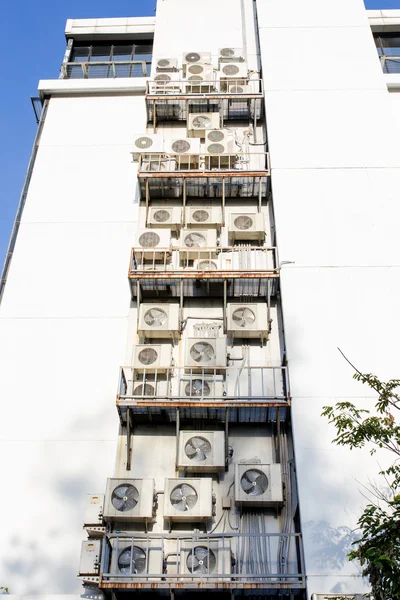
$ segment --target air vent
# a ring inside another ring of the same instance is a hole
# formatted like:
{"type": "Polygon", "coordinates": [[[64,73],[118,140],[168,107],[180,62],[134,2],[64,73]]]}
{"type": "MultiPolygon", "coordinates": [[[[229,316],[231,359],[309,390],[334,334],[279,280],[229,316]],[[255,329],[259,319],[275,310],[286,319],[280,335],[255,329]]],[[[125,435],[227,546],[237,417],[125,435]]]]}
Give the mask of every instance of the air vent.
{"type": "Polygon", "coordinates": [[[261,213],[232,213],[230,216],[228,234],[229,238],[235,240],[264,240],[265,236],[265,224],[264,215],[261,213]]]}
{"type": "Polygon", "coordinates": [[[141,303],[139,311],[139,323],[138,334],[140,337],[157,338],[174,337],[178,334],[179,328],[179,305],[165,303],[159,304],[141,303]]]}
{"type": "Polygon", "coordinates": [[[215,112],[210,112],[208,113],[189,113],[188,118],[188,132],[191,137],[205,137],[205,131],[218,128],[220,124],[220,117],[219,113],[215,112]]]}
{"type": "Polygon", "coordinates": [[[210,368],[213,370],[219,367],[226,367],[226,338],[203,338],[187,338],[185,367],[191,367],[191,370],[199,369],[205,372],[210,368]]]}
{"type": "Polygon", "coordinates": [[[166,479],[165,483],[164,500],[164,517],[176,521],[188,521],[208,519],[212,516],[212,478],[191,479],[187,478],[185,479],[166,479]]]}
{"type": "Polygon", "coordinates": [[[113,478],[107,480],[107,486],[105,503],[104,518],[107,521],[130,521],[151,519],[153,514],[154,479],[117,479],[113,478]]]}
{"type": "Polygon", "coordinates": [[[142,372],[151,373],[156,371],[158,373],[165,372],[171,365],[171,355],[172,349],[170,344],[156,344],[152,345],[148,344],[139,344],[134,347],[134,362],[133,360],[134,367],[137,372],[142,372]]]}
{"type": "Polygon", "coordinates": [[[280,506],[283,502],[282,477],[281,464],[262,464],[236,463],[235,488],[235,502],[238,504],[252,506],[280,506]]]}
{"type": "Polygon", "coordinates": [[[216,231],[211,229],[196,230],[194,229],[183,229],[181,232],[181,244],[180,249],[183,259],[197,259],[206,256],[207,258],[211,258],[215,257],[216,253],[217,240],[216,231]]]}
{"type": "Polygon", "coordinates": [[[210,472],[225,470],[225,435],[223,431],[203,431],[199,432],[193,431],[181,431],[179,435],[178,458],[177,470],[184,470],[190,472],[210,472]]]}
{"type": "Polygon", "coordinates": [[[264,303],[251,303],[247,304],[229,303],[227,306],[227,332],[229,336],[239,338],[250,338],[265,337],[269,326],[267,319],[267,305],[264,303]]]}
{"type": "Polygon", "coordinates": [[[219,227],[222,223],[222,217],[221,208],[218,206],[213,207],[203,206],[190,206],[186,208],[186,225],[192,225],[198,227],[219,227]]]}

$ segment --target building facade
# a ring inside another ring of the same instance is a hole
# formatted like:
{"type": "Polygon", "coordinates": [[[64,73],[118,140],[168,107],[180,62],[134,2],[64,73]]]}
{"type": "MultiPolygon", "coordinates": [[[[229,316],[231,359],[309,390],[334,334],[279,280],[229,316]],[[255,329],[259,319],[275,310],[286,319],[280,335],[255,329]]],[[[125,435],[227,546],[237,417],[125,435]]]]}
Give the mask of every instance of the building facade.
{"type": "Polygon", "coordinates": [[[376,459],[332,445],[333,431],[321,416],[322,406],[349,398],[368,406],[374,401],[355,380],[338,347],[364,372],[373,372],[383,379],[397,377],[399,254],[397,228],[400,157],[396,146],[400,127],[400,11],[365,11],[362,1],[271,0],[158,0],[155,18],[68,20],[66,51],[58,79],[39,81],[42,113],[1,284],[0,341],[2,416],[3,533],[0,580],[16,598],[139,597],[283,597],[304,600],[314,594],[360,594],[368,589],[356,565],[346,560],[363,500],[358,488],[379,470],[376,459]]]}

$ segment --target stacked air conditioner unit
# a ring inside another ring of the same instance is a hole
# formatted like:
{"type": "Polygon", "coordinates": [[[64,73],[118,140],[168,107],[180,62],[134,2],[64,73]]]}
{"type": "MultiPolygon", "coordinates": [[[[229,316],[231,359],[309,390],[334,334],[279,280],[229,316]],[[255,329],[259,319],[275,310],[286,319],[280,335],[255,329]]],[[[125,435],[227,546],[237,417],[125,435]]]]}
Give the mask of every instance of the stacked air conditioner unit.
{"type": "Polygon", "coordinates": [[[179,305],[172,303],[141,303],[139,311],[139,318],[138,333],[139,337],[150,338],[175,338],[179,332],[179,305]]]}
{"type": "Polygon", "coordinates": [[[152,229],[144,229],[142,230],[138,230],[136,234],[135,247],[140,258],[145,259],[151,259],[155,260],[164,258],[165,254],[170,249],[170,231],[162,229],[158,230],[152,229]]]}
{"type": "Polygon", "coordinates": [[[181,137],[183,138],[176,138],[166,143],[166,151],[168,154],[173,155],[179,168],[184,169],[188,167],[190,169],[195,169],[199,167],[200,143],[200,139],[187,138],[181,137]]]}
{"type": "MultiPolygon", "coordinates": [[[[111,580],[127,582],[130,575],[134,580],[141,579],[146,579],[150,575],[161,575],[163,571],[163,553],[160,541],[147,539],[143,536],[133,535],[132,538],[112,539],[112,547],[110,571],[111,580]],[[124,576],[123,580],[120,576],[124,576]]],[[[152,583],[160,579],[153,577],[150,580],[152,583]]]]}
{"type": "Polygon", "coordinates": [[[221,207],[217,206],[187,206],[186,209],[186,226],[195,226],[196,228],[203,227],[219,227],[222,223],[222,214],[221,207]]]}
{"type": "Polygon", "coordinates": [[[159,373],[149,374],[136,371],[137,375],[132,387],[132,395],[136,402],[144,401],[145,402],[151,401],[157,399],[167,399],[169,388],[167,380],[161,378],[159,373]]]}
{"type": "Polygon", "coordinates": [[[234,155],[237,151],[235,142],[233,134],[231,130],[223,129],[215,129],[206,132],[205,139],[205,146],[207,154],[209,154],[213,156],[217,156],[225,154],[228,155],[234,155]]]}
{"type": "Polygon", "coordinates": [[[206,259],[208,258],[198,259],[194,260],[194,263],[193,270],[202,272],[209,271],[218,271],[220,267],[220,261],[218,256],[216,259],[206,259]]]}
{"type": "Polygon", "coordinates": [[[264,240],[265,236],[265,223],[264,214],[252,212],[247,213],[241,212],[243,213],[231,213],[228,230],[228,237],[233,240],[264,240]]]}
{"type": "Polygon", "coordinates": [[[99,574],[101,546],[101,540],[88,540],[82,542],[79,570],[79,576],[85,581],[96,581],[99,574]]]}
{"type": "Polygon", "coordinates": [[[189,92],[211,91],[214,86],[214,71],[211,62],[211,53],[207,52],[184,52],[182,61],[183,69],[186,79],[186,90],[189,92]]]}
{"type": "Polygon", "coordinates": [[[219,50],[219,63],[231,63],[244,62],[243,52],[243,48],[237,48],[227,47],[219,50]]]}
{"type": "Polygon", "coordinates": [[[193,373],[193,374],[182,376],[180,380],[180,396],[182,400],[206,401],[211,401],[216,398],[221,399],[224,397],[224,379],[223,375],[206,375],[193,373]]]}
{"type": "Polygon", "coordinates": [[[226,338],[220,337],[222,338],[187,338],[186,353],[185,366],[191,369],[191,371],[198,370],[204,372],[214,371],[221,367],[226,367],[226,358],[227,354],[226,347],[226,338]]]}
{"type": "Polygon", "coordinates": [[[163,57],[165,58],[160,58],[156,59],[156,71],[161,73],[162,72],[174,72],[178,70],[178,62],[177,58],[167,58],[163,57]]]}
{"type": "Polygon", "coordinates": [[[153,173],[162,172],[170,172],[175,171],[177,166],[177,162],[175,158],[168,157],[163,154],[153,154],[142,157],[141,172],[149,172],[153,173]]]}
{"type": "Polygon", "coordinates": [[[171,230],[176,230],[180,227],[182,210],[180,207],[158,206],[151,206],[149,210],[147,222],[148,226],[152,227],[163,228],[167,228],[171,230]]]}
{"type": "Polygon", "coordinates": [[[225,470],[226,463],[225,456],[225,435],[223,431],[181,431],[179,435],[178,458],[177,469],[189,472],[212,472],[225,470]]]}
{"type": "Polygon", "coordinates": [[[280,463],[270,464],[236,463],[235,486],[235,501],[237,505],[248,506],[263,506],[267,507],[272,506],[280,506],[283,504],[282,471],[280,463]]]}
{"type": "Polygon", "coordinates": [[[195,52],[184,52],[182,60],[183,68],[186,73],[188,68],[193,65],[211,65],[211,52],[195,52]]]}
{"type": "Polygon", "coordinates": [[[267,320],[267,304],[259,302],[257,303],[242,304],[236,303],[229,303],[227,306],[227,332],[228,336],[236,338],[251,338],[264,337],[269,328],[267,320]]]}
{"type": "Polygon", "coordinates": [[[107,484],[104,512],[104,519],[107,521],[143,521],[152,519],[153,515],[154,495],[154,479],[127,479],[109,478],[107,484]]]}
{"type": "MultiPolygon", "coordinates": [[[[189,540],[183,540],[180,555],[180,572],[183,574],[193,574],[193,580],[200,579],[206,575],[215,576],[220,581],[226,581],[226,578],[220,579],[220,575],[229,575],[232,571],[232,560],[229,540],[227,538],[213,539],[200,539],[191,541],[189,540]]],[[[184,581],[189,580],[185,577],[184,581]]]]}
{"type": "Polygon", "coordinates": [[[205,112],[203,113],[189,113],[188,118],[188,136],[193,137],[204,138],[207,131],[219,128],[220,124],[220,116],[218,112],[205,112]]]}
{"type": "Polygon", "coordinates": [[[180,249],[184,259],[198,259],[204,257],[212,258],[216,256],[217,236],[215,229],[203,229],[199,230],[191,229],[182,229],[181,234],[181,242],[180,249]]]}
{"type": "Polygon", "coordinates": [[[164,517],[173,521],[191,521],[206,520],[212,517],[212,478],[186,478],[184,479],[166,479],[164,493],[164,517]]]}
{"type": "Polygon", "coordinates": [[[248,70],[246,62],[241,63],[235,62],[231,63],[225,63],[220,65],[220,69],[219,74],[220,80],[229,80],[240,81],[246,83],[248,76],[248,70]]]}
{"type": "Polygon", "coordinates": [[[156,74],[151,84],[150,92],[153,94],[165,94],[178,93],[181,91],[180,74],[177,72],[162,72],[156,74]]]}
{"type": "Polygon", "coordinates": [[[150,373],[155,372],[159,373],[166,372],[171,365],[172,353],[172,348],[170,344],[139,344],[134,347],[134,354],[133,365],[136,372],[143,372],[150,373]]]}

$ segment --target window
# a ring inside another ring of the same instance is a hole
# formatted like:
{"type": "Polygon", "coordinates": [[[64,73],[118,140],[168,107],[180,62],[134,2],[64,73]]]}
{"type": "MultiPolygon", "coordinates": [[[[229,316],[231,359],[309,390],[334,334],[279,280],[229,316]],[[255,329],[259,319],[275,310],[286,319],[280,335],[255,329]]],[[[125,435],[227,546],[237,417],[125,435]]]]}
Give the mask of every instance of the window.
{"type": "Polygon", "coordinates": [[[152,48],[153,44],[152,40],[128,44],[124,42],[112,44],[108,43],[87,45],[74,45],[68,63],[64,63],[63,68],[64,78],[104,78],[127,77],[138,77],[149,76],[150,72],[152,57],[152,48]]]}
{"type": "Polygon", "coordinates": [[[378,53],[380,57],[382,68],[385,73],[400,73],[400,32],[388,33],[375,33],[374,37],[378,53]]]}

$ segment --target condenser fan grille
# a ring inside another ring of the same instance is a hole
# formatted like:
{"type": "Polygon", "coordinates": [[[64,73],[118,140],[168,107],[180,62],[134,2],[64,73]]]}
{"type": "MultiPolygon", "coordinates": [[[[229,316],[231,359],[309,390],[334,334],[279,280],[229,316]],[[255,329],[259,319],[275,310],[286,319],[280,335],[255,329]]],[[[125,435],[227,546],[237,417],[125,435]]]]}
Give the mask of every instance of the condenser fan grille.
{"type": "Polygon", "coordinates": [[[203,66],[199,65],[190,65],[192,66],[188,67],[188,72],[194,75],[200,74],[203,73],[204,69],[203,66]]]}
{"type": "Polygon", "coordinates": [[[217,270],[217,264],[214,262],[210,260],[205,260],[203,261],[199,261],[197,265],[197,268],[200,270],[213,270],[213,271],[217,270]]]}
{"type": "Polygon", "coordinates": [[[200,115],[196,117],[194,117],[192,123],[193,127],[201,129],[205,129],[211,125],[211,119],[206,116],[200,115]]]}
{"type": "Polygon", "coordinates": [[[136,396],[154,396],[155,394],[155,389],[152,385],[148,384],[144,384],[142,385],[138,385],[134,390],[133,395],[136,396]]]}
{"type": "Polygon", "coordinates": [[[140,362],[145,365],[150,365],[157,361],[158,357],[158,353],[152,348],[145,348],[140,351],[138,357],[140,362]]]}
{"type": "Polygon", "coordinates": [[[156,210],[153,214],[154,221],[161,223],[164,223],[168,221],[170,217],[170,213],[167,210],[161,209],[160,210],[156,210]]]}
{"type": "Polygon", "coordinates": [[[197,363],[202,364],[210,363],[214,359],[215,355],[214,348],[210,343],[206,342],[196,342],[191,346],[190,351],[190,355],[193,361],[197,363]]]}
{"type": "Polygon", "coordinates": [[[172,491],[170,495],[170,500],[173,507],[177,510],[184,512],[191,510],[197,503],[198,498],[196,490],[192,486],[188,484],[184,483],[175,487],[172,491]]]}
{"type": "Polygon", "coordinates": [[[215,569],[217,564],[216,557],[213,551],[205,546],[196,546],[188,555],[186,563],[188,571],[194,574],[208,574],[213,573],[215,569]]]}
{"type": "Polygon", "coordinates": [[[145,248],[157,247],[160,242],[160,238],[158,234],[150,231],[151,232],[146,232],[140,235],[139,240],[139,245],[145,248]]]}
{"type": "Polygon", "coordinates": [[[191,53],[186,54],[185,59],[186,62],[191,63],[195,63],[200,61],[201,60],[201,56],[200,54],[195,52],[191,52],[191,53]]]}
{"type": "Polygon", "coordinates": [[[244,92],[244,88],[241,86],[231,86],[230,88],[230,92],[233,93],[242,93],[244,92]]]}
{"type": "Polygon", "coordinates": [[[121,573],[126,574],[140,574],[144,572],[146,565],[146,552],[141,548],[137,546],[130,546],[121,552],[118,557],[118,568],[121,573]]]}
{"type": "Polygon", "coordinates": [[[157,64],[158,66],[162,68],[169,67],[170,65],[170,61],[166,59],[160,59],[157,64]]]}
{"type": "Polygon", "coordinates": [[[212,448],[210,442],[206,438],[199,436],[194,436],[188,440],[185,446],[185,454],[191,461],[196,462],[200,462],[205,461],[211,452],[212,448]]]}
{"type": "Polygon", "coordinates": [[[210,131],[207,135],[207,139],[211,142],[219,142],[223,140],[225,136],[224,132],[219,130],[213,130],[215,131],[210,131]]]}
{"type": "Polygon", "coordinates": [[[211,154],[220,154],[224,153],[225,149],[225,148],[222,144],[216,143],[211,143],[207,148],[208,152],[211,154]]]}
{"type": "Polygon", "coordinates": [[[118,486],[113,490],[112,494],[111,501],[115,509],[122,512],[130,511],[134,509],[138,502],[139,498],[139,493],[137,489],[134,485],[130,484],[123,484],[118,486]]]}
{"type": "Polygon", "coordinates": [[[179,154],[188,152],[190,149],[190,143],[185,140],[177,140],[173,142],[171,147],[174,152],[179,153],[179,154]]]}
{"type": "Polygon", "coordinates": [[[237,75],[240,71],[240,70],[236,65],[232,64],[228,64],[222,68],[222,70],[224,74],[229,76],[233,76],[237,75]]]}
{"type": "Polygon", "coordinates": [[[205,247],[206,245],[206,238],[202,234],[194,232],[191,233],[185,236],[184,241],[185,246],[190,247],[188,248],[195,247],[205,247]]]}
{"type": "Polygon", "coordinates": [[[171,81],[171,76],[165,73],[161,73],[163,74],[156,75],[154,79],[156,82],[161,83],[167,83],[171,81]]]}
{"type": "Polygon", "coordinates": [[[153,143],[153,142],[152,138],[144,136],[140,137],[135,140],[135,146],[139,149],[148,149],[152,147],[153,143]]]}
{"type": "Polygon", "coordinates": [[[208,221],[210,217],[209,213],[205,210],[199,209],[201,210],[197,210],[193,211],[192,216],[193,220],[197,222],[198,223],[203,223],[208,221]]]}
{"type": "Polygon", "coordinates": [[[251,229],[253,226],[253,220],[250,216],[246,215],[240,215],[234,219],[234,226],[238,229],[243,231],[251,229]]]}
{"type": "Polygon", "coordinates": [[[241,480],[241,486],[243,490],[247,495],[254,496],[259,496],[265,493],[268,487],[268,479],[265,473],[257,469],[249,469],[242,475],[241,480]]]}
{"type": "Polygon", "coordinates": [[[231,48],[224,48],[220,50],[220,56],[222,56],[224,58],[232,58],[235,54],[235,50],[231,48]]]}
{"type": "Polygon", "coordinates": [[[199,379],[195,379],[190,383],[185,386],[185,395],[188,397],[199,397],[203,396],[206,397],[210,396],[211,391],[210,387],[208,383],[199,379]]]}
{"type": "Polygon", "coordinates": [[[246,307],[242,307],[235,310],[232,315],[233,320],[236,326],[243,328],[251,327],[254,323],[256,319],[255,313],[250,309],[246,307]]]}
{"type": "Polygon", "coordinates": [[[144,320],[147,325],[151,327],[155,327],[155,328],[164,326],[167,323],[168,319],[167,313],[163,310],[155,307],[150,309],[146,312],[144,316],[144,320]]]}

